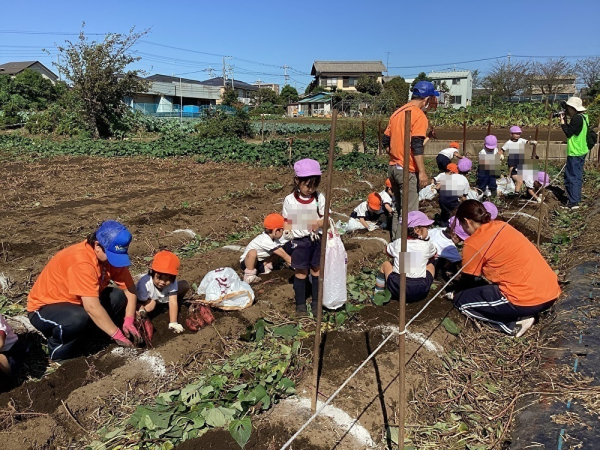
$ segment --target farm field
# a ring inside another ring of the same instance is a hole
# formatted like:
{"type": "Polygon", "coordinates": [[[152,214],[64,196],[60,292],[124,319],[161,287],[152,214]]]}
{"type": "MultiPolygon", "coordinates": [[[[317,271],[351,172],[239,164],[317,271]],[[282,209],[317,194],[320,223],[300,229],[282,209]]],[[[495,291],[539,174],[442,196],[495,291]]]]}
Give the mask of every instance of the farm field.
{"type": "MultiPolygon", "coordinates": [[[[292,190],[290,168],[258,168],[232,163],[197,163],[190,158],[157,159],[141,158],[57,157],[46,159],[6,160],[3,165],[0,243],[0,273],[9,280],[6,298],[23,304],[28,289],[48,260],[60,249],[84,239],[103,220],[110,218],[126,223],[135,238],[130,248],[133,274],[145,274],[150,257],[160,248],[177,251],[182,258],[181,278],[197,285],[206,273],[218,267],[239,268],[239,251],[225,246],[243,246],[259,233],[264,215],[279,211],[284,197],[292,190]]],[[[246,449],[279,449],[310,415],[309,408],[313,319],[294,319],[293,288],[288,280],[294,272],[285,269],[266,276],[255,288],[256,304],[240,312],[215,312],[216,323],[196,333],[171,334],[166,313],[153,320],[157,330],[152,348],[128,351],[112,346],[102,350],[92,345],[90,355],[72,360],[60,366],[30,366],[29,380],[0,396],[0,426],[4,449],[84,448],[93,441],[106,442],[89,448],[174,448],[167,438],[148,439],[147,447],[137,447],[135,430],[124,426],[138,404],[151,405],[157,395],[193,383],[205,368],[235,359],[247,349],[238,338],[264,317],[272,328],[293,325],[299,345],[286,373],[295,383],[296,400],[282,400],[271,407],[252,409],[253,431],[246,449]]],[[[382,262],[386,232],[380,230],[370,233],[357,233],[343,238],[348,254],[348,273],[357,278],[353,303],[360,308],[348,311],[336,325],[336,316],[326,316],[319,399],[324,401],[397,325],[398,302],[376,306],[369,300],[376,267],[382,262]]],[[[393,339],[333,403],[337,409],[315,422],[291,447],[299,449],[359,449],[368,441],[382,449],[385,445],[385,424],[394,423],[397,394],[397,348],[393,339]],[[358,420],[361,429],[347,432],[348,420],[358,420]]],[[[442,356],[477,335],[450,303],[440,297],[412,325],[407,343],[407,391],[412,399],[422,396],[432,368],[442,369],[442,356]],[[447,316],[464,330],[457,339],[440,324],[447,316]]],[[[372,172],[334,171],[332,207],[334,220],[342,219],[373,190],[381,191],[386,175],[372,172]]],[[[206,434],[177,445],[179,450],[195,448],[229,449],[238,447],[227,429],[212,427],[206,434]]],[[[534,241],[540,216],[536,205],[530,204],[511,223],[534,241]]],[[[582,254],[565,257],[563,248],[548,246],[545,251],[559,272],[582,254]]],[[[558,211],[558,191],[550,193],[542,209],[548,216],[566,220],[558,211]]],[[[413,402],[410,416],[411,424],[437,417],[435,411],[418,409],[413,402]]],[[[501,218],[506,220],[523,205],[518,199],[501,205],[501,218]]],[[[556,231],[544,222],[542,243],[554,243],[556,231]]],[[[424,304],[407,305],[407,318],[411,318],[424,304]]],[[[482,343],[503,339],[491,332],[482,334],[482,343]]],[[[424,210],[432,217],[438,204],[429,203],[424,210]]],[[[506,405],[500,401],[495,412],[501,411],[506,405]]],[[[423,440],[412,430],[408,437],[423,440]]],[[[188,311],[181,309],[181,322],[188,311]]],[[[293,391],[272,398],[287,397],[293,391]]]]}

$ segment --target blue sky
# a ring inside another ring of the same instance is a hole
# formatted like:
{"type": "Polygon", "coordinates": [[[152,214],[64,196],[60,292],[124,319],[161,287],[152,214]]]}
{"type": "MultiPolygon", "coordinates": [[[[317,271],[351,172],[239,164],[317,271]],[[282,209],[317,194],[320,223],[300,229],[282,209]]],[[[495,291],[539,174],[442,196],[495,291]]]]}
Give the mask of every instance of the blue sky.
{"type": "Polygon", "coordinates": [[[588,18],[600,16],[600,0],[581,0],[577,2],[512,0],[502,2],[462,1],[440,1],[418,2],[389,1],[369,2],[353,0],[321,2],[241,1],[182,1],[130,0],[94,2],[65,0],[54,2],[32,0],[28,2],[4,2],[0,22],[0,62],[37,59],[50,66],[51,58],[39,51],[76,36],[45,34],[6,33],[10,31],[77,33],[83,20],[88,33],[125,32],[134,25],[139,30],[149,28],[150,32],[136,48],[142,59],[137,65],[150,73],[175,74],[197,79],[207,79],[209,66],[220,76],[223,57],[204,54],[230,55],[235,78],[251,83],[257,80],[284,84],[282,65],[290,66],[291,84],[303,89],[309,80],[313,60],[381,60],[385,63],[389,51],[389,74],[411,78],[419,72],[457,68],[485,71],[493,61],[463,62],[506,55],[545,56],[600,55],[600,34],[588,18]],[[164,46],[193,50],[193,52],[169,48],[164,46]],[[573,26],[572,35],[566,31],[573,26]]]}

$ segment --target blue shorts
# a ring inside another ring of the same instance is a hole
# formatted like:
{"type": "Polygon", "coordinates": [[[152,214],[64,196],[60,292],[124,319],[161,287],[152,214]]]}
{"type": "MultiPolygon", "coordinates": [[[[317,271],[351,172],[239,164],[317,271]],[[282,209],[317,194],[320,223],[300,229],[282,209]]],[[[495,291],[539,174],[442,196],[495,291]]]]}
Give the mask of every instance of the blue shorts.
{"type": "MultiPolygon", "coordinates": [[[[433,276],[428,270],[424,278],[406,278],[406,302],[409,303],[421,301],[426,298],[433,283],[433,276]]],[[[386,287],[392,295],[392,299],[397,300],[399,299],[400,285],[400,273],[393,272],[386,278],[386,287]]]]}
{"type": "Polygon", "coordinates": [[[312,268],[320,268],[320,260],[321,240],[312,241],[309,237],[302,237],[304,238],[294,239],[291,243],[292,251],[291,258],[292,268],[304,270],[312,268]]]}

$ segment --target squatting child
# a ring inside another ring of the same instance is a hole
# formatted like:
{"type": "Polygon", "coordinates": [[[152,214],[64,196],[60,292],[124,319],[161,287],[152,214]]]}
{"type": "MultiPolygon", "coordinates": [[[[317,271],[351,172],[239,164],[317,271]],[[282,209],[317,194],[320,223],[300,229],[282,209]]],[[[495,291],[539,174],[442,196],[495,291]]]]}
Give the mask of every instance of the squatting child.
{"type": "Polygon", "coordinates": [[[295,163],[294,167],[295,175],[293,192],[284,199],[282,215],[285,221],[284,228],[292,238],[292,247],[291,264],[295,271],[294,284],[296,311],[299,315],[305,315],[307,311],[306,299],[307,279],[309,272],[312,277],[311,298],[311,310],[315,311],[318,304],[318,282],[320,271],[320,242],[322,231],[325,202],[325,196],[317,191],[321,178],[321,172],[319,163],[311,159],[303,159],[295,163]]]}
{"type": "Polygon", "coordinates": [[[382,228],[391,230],[395,201],[390,179],[388,178],[385,182],[385,186],[384,190],[379,193],[382,200],[383,210],[385,217],[385,222],[384,220],[385,227],[382,226],[382,228]]]}
{"type": "Polygon", "coordinates": [[[183,326],[178,323],[179,302],[185,295],[190,287],[188,282],[184,280],[177,280],[178,273],[180,268],[180,259],[172,252],[163,250],[156,254],[152,262],[151,268],[147,274],[141,277],[137,284],[137,292],[138,300],[141,304],[139,310],[141,314],[146,314],[155,311],[158,304],[164,305],[168,303],[169,315],[169,323],[168,328],[176,333],[180,333],[184,331],[183,326]]]}
{"type": "Polygon", "coordinates": [[[400,271],[406,272],[406,302],[417,302],[427,297],[432,284],[435,270],[432,260],[436,253],[435,247],[428,237],[428,228],[434,223],[425,214],[419,211],[410,211],[408,215],[408,230],[407,251],[406,255],[401,254],[401,238],[389,243],[386,249],[387,255],[394,259],[393,264],[388,261],[383,263],[377,275],[376,281],[375,294],[383,291],[387,288],[392,295],[392,299],[399,299],[400,281],[400,271]]]}
{"type": "Polygon", "coordinates": [[[436,162],[438,167],[441,172],[445,172],[448,164],[450,164],[455,157],[460,160],[463,156],[459,154],[459,142],[452,142],[449,144],[449,148],[444,149],[439,152],[436,158],[436,162]]]}
{"type": "Polygon", "coordinates": [[[367,200],[359,204],[350,215],[350,218],[358,220],[362,226],[370,231],[376,227],[375,223],[379,222],[382,214],[383,214],[382,205],[382,199],[379,193],[369,193],[367,200]]]}
{"type": "Polygon", "coordinates": [[[439,192],[438,202],[441,210],[439,218],[440,225],[444,227],[448,225],[448,220],[453,211],[459,206],[460,202],[465,200],[470,191],[470,186],[466,176],[460,175],[456,164],[451,163],[447,165],[445,173],[441,173],[433,179],[439,192]]]}
{"type": "Polygon", "coordinates": [[[291,242],[287,242],[282,238],[284,231],[284,218],[279,214],[268,214],[263,223],[265,231],[253,239],[246,247],[240,259],[241,268],[244,272],[243,281],[252,284],[260,281],[259,274],[269,274],[273,269],[273,264],[277,259],[282,258],[289,266],[291,263],[291,242]]]}
{"type": "Polygon", "coordinates": [[[435,272],[436,277],[439,276],[447,280],[450,276],[458,271],[462,258],[456,245],[462,241],[452,230],[450,226],[447,227],[433,228],[428,231],[428,235],[430,240],[436,249],[436,255],[434,260],[435,272]]]}

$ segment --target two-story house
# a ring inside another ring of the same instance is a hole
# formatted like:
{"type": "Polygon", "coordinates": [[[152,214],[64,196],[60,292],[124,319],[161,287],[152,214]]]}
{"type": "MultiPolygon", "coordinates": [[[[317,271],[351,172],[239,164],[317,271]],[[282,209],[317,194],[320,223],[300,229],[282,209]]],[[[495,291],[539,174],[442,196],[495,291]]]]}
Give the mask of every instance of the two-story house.
{"type": "Polygon", "coordinates": [[[445,95],[449,96],[449,106],[456,108],[465,107],[471,105],[472,100],[473,84],[472,74],[471,71],[450,71],[446,72],[432,72],[427,75],[438,86],[445,82],[450,91],[445,95]]]}
{"type": "Polygon", "coordinates": [[[382,83],[382,76],[386,69],[385,65],[380,61],[314,61],[312,68],[311,73],[315,78],[318,85],[325,88],[330,88],[334,87],[340,90],[351,91],[356,90],[356,84],[360,75],[366,75],[374,78],[380,83],[382,83]]]}

